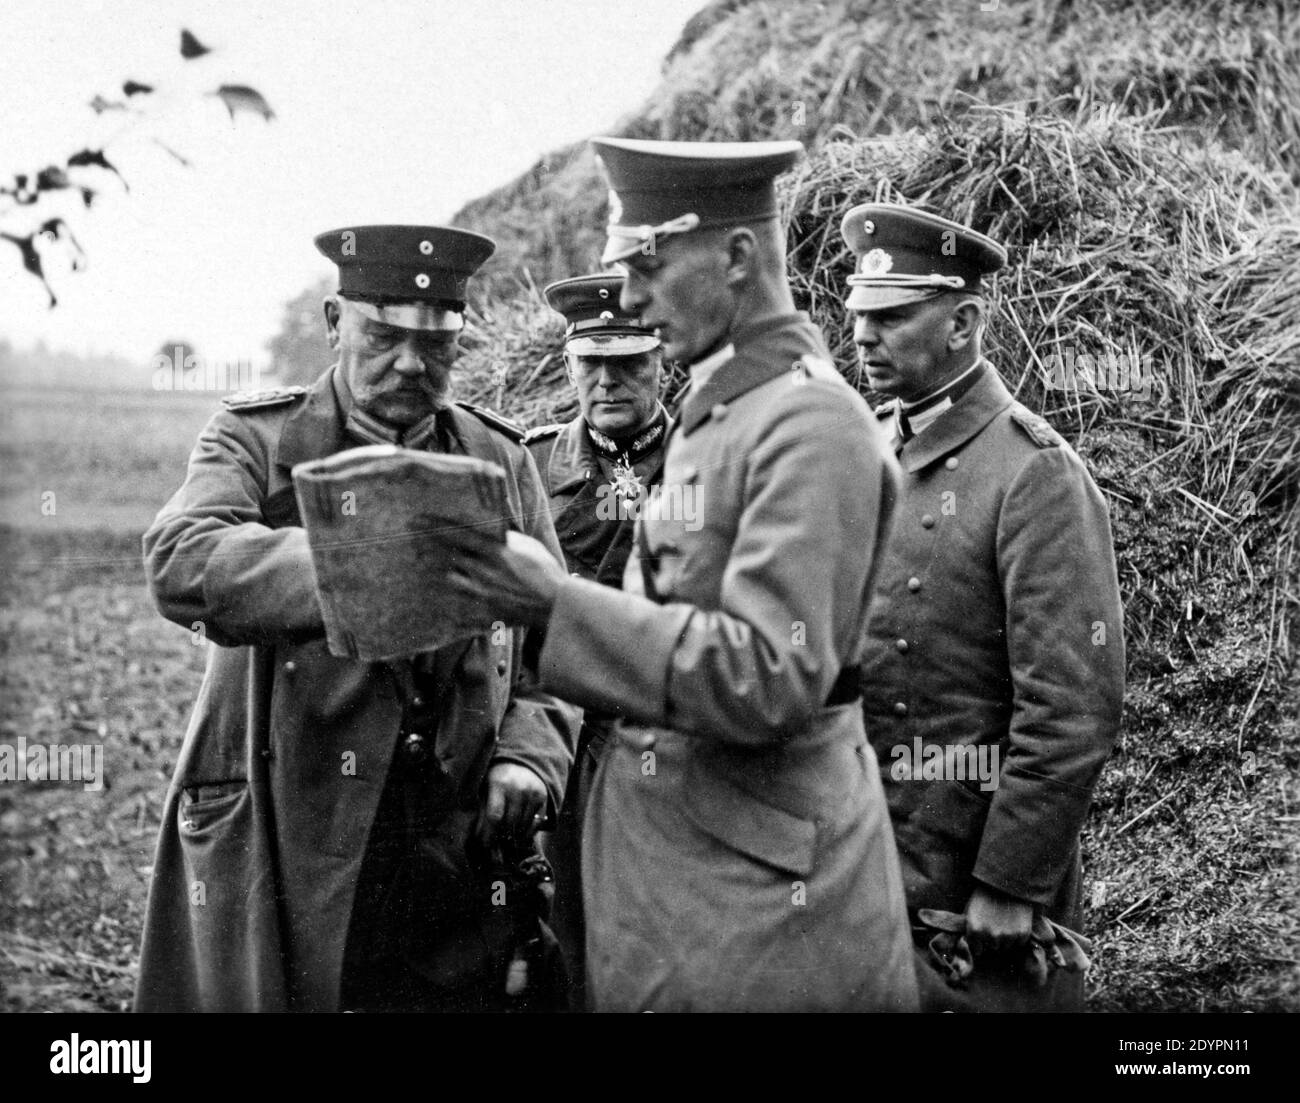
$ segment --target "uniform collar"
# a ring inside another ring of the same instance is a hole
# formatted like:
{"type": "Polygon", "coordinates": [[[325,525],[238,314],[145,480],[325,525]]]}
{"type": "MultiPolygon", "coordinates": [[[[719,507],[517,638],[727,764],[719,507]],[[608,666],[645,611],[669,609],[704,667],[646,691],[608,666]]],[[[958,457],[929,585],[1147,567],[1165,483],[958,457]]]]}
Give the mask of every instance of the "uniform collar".
{"type": "Polygon", "coordinates": [[[977,434],[998,414],[1012,404],[1013,398],[990,363],[982,359],[979,364],[986,368],[969,388],[922,433],[912,438],[903,449],[900,461],[907,473],[915,473],[964,444],[977,434]]]}
{"type": "Polygon", "coordinates": [[[717,370],[735,356],[735,345],[729,342],[720,349],[691,365],[689,371],[692,387],[697,389],[704,386],[717,370]]]}
{"type": "MultiPolygon", "coordinates": [[[[583,418],[579,416],[565,426],[557,438],[549,454],[546,482],[552,494],[563,492],[595,475],[599,470],[599,458],[589,438],[583,418]]],[[[663,463],[664,445],[673,427],[673,419],[665,412],[665,431],[659,442],[660,446],[646,474],[647,481],[657,475],[663,463]]]]}
{"type": "Polygon", "coordinates": [[[822,356],[823,340],[805,312],[800,311],[771,317],[736,330],[731,335],[735,354],[699,387],[692,386],[682,405],[679,423],[684,434],[690,434],[720,405],[724,405],[769,381],[789,372],[802,355],[808,353],[810,343],[822,356]]]}

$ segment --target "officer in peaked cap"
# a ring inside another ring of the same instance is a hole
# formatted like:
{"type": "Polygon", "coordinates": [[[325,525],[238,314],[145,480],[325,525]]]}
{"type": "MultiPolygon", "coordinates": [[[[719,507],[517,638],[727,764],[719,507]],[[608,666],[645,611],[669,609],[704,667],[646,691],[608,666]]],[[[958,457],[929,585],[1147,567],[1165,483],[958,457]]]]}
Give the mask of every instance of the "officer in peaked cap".
{"type": "MultiPolygon", "coordinates": [[[[290,477],[293,465],[373,442],[468,455],[492,461],[505,471],[510,526],[533,536],[558,565],[561,556],[540,480],[517,427],[488,411],[453,402],[451,383],[468,279],[493,250],[492,241],[461,229],[417,226],[356,226],[321,234],[316,246],[339,267],[339,291],[324,302],[328,338],[339,359],[310,386],[230,397],[201,434],[184,483],[144,536],[146,570],[161,613],[211,640],[206,676],[166,805],[146,922],[136,1006],[143,1010],[511,1009],[564,1006],[555,943],[537,919],[550,888],[533,833],[552,822],[561,804],[577,735],[577,711],[536,690],[521,632],[494,633],[393,662],[371,663],[332,657],[326,648],[310,553],[290,477]],[[510,886],[509,919],[492,906],[489,873],[499,867],[510,886]],[[528,965],[522,986],[514,957],[528,965]],[[197,907],[193,884],[206,886],[197,907]]],[[[411,593],[411,601],[437,601],[438,594],[411,593]]]]}
{"type": "Polygon", "coordinates": [[[774,180],[800,156],[798,143],[664,143],[604,138],[594,141],[612,188],[606,258],[625,268],[620,308],[660,336],[666,357],[686,364],[692,378],[666,451],[663,479],[645,503],[621,592],[560,572],[539,549],[521,538],[453,573],[452,581],[508,620],[547,626],[540,664],[549,687],[573,702],[622,716],[598,768],[585,814],[583,861],[588,996],[596,1010],[912,1010],[917,996],[898,861],[874,759],[866,759],[857,670],[874,554],[886,531],[897,471],[865,403],[834,368],[819,330],[793,307],[774,180]]]}
{"type": "MultiPolygon", "coordinates": [[[[576,391],[581,412],[571,422],[533,429],[525,438],[548,489],[553,520],[571,575],[619,588],[631,549],[635,519],[651,488],[661,482],[664,448],[671,421],[659,398],[664,375],[660,340],[619,307],[623,277],[609,272],[567,278],[545,287],[546,302],[566,320],[564,355],[568,377],[576,391]]],[[[599,758],[611,732],[614,715],[586,710],[575,764],[556,830],[543,841],[557,878],[553,925],[570,965],[573,1009],[583,1007],[583,933],[580,864],[582,814],[599,758]]]]}
{"type": "Polygon", "coordinates": [[[904,486],[871,604],[862,676],[866,728],[881,765],[913,920],[923,1005],[928,1010],[1081,1010],[1083,980],[1075,969],[1036,967],[1060,954],[1069,966],[1082,964],[1074,935],[1081,922],[1079,836],[1094,785],[1117,734],[1123,691],[1124,652],[1120,601],[1106,505],[1078,456],[1045,421],[1015,401],[980,350],[986,309],[982,282],[1006,262],[1006,253],[995,241],[956,222],[898,204],[866,204],[845,214],[841,233],[858,258],[846,300],[863,369],[872,389],[892,399],[877,412],[902,460],[904,486]],[[954,960],[974,952],[974,972],[961,988],[948,985],[954,960]],[[952,763],[958,776],[937,776],[931,762],[952,763]]]}

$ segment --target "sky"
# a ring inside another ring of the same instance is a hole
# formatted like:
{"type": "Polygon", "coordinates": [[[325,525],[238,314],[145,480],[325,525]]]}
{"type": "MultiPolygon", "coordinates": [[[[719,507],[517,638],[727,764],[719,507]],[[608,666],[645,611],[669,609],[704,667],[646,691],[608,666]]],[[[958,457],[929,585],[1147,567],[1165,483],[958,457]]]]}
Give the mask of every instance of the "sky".
{"type": "MultiPolygon", "coordinates": [[[[702,0],[227,0],[4,0],[0,14],[0,186],[82,149],[102,146],[125,175],[130,191],[98,169],[104,187],[90,212],[70,193],[33,210],[65,216],[88,256],[84,272],[52,272],[59,305],[51,311],[40,283],[21,269],[16,248],[0,240],[0,336],[23,348],[43,339],[52,348],[146,361],[165,339],[187,339],[206,360],[266,362],[265,342],[278,328],[284,302],[332,270],[311,243],[322,230],[368,222],[446,223],[462,204],[526,171],[545,151],[601,132],[641,104],[658,82],[662,59],[702,0]],[[233,121],[211,91],[224,83],[253,85],[276,112],[273,121],[241,112],[233,121]],[[112,110],[97,116],[88,105],[96,94],[118,100],[126,78],[154,85],[147,120],[112,110]],[[180,28],[188,28],[212,53],[187,63],[179,55],[180,28]],[[157,143],[162,142],[192,162],[186,169],[157,143]]],[[[28,232],[26,216],[0,195],[0,230],[28,232]]]]}

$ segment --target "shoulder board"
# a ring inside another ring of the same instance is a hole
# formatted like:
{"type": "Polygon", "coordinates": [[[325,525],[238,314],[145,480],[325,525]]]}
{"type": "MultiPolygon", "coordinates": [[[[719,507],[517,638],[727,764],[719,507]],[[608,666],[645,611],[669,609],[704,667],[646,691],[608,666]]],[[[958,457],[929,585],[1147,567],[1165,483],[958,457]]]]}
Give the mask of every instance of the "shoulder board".
{"type": "Polygon", "coordinates": [[[465,402],[456,402],[458,406],[473,414],[490,427],[501,433],[517,443],[522,443],[525,435],[523,428],[515,422],[487,408],[465,402]]]}
{"type": "Polygon", "coordinates": [[[530,428],[524,435],[524,444],[530,444],[536,441],[550,438],[558,435],[566,427],[561,423],[557,423],[530,428]]]}
{"type": "Polygon", "coordinates": [[[265,390],[240,392],[222,397],[222,402],[226,408],[233,411],[240,411],[278,406],[298,399],[305,395],[308,389],[303,386],[289,386],[265,390]]]}
{"type": "Polygon", "coordinates": [[[1011,419],[1041,448],[1056,447],[1065,443],[1063,438],[1045,419],[1018,403],[1013,403],[1010,412],[1011,419]]]}

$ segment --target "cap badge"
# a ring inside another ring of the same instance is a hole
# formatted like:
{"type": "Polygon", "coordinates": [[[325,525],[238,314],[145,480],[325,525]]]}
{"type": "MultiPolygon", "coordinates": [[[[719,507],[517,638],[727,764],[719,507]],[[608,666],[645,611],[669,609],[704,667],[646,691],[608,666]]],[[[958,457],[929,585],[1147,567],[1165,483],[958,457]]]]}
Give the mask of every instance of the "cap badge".
{"type": "Polygon", "coordinates": [[[598,289],[598,293],[599,297],[603,299],[608,298],[609,294],[608,288],[602,287],[598,289]]]}
{"type": "Polygon", "coordinates": [[[870,276],[880,276],[889,272],[893,265],[893,259],[891,255],[882,249],[877,248],[869,251],[863,256],[859,267],[859,274],[870,276]]]}
{"type": "Polygon", "coordinates": [[[614,316],[611,311],[605,310],[600,313],[599,318],[604,321],[608,321],[612,320],[614,316]]]}

